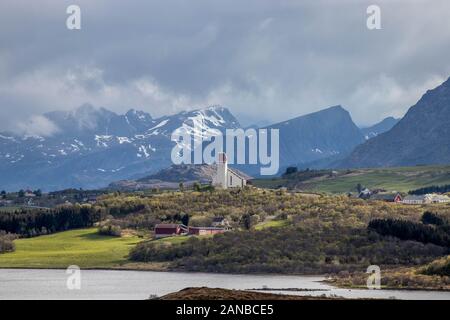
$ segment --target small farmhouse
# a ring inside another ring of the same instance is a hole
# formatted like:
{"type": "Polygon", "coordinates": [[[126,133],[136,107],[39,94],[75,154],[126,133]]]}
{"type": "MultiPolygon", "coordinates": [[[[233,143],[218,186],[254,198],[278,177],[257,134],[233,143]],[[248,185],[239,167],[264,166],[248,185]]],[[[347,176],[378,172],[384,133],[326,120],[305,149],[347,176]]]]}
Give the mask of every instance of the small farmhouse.
{"type": "Polygon", "coordinates": [[[427,195],[409,195],[405,197],[402,202],[403,204],[407,204],[411,205],[418,204],[430,203],[430,197],[427,195]]]}
{"type": "Polygon", "coordinates": [[[377,200],[381,201],[390,202],[401,203],[403,199],[402,200],[402,196],[398,193],[378,193],[370,196],[370,199],[373,200],[377,200]]]}
{"type": "Polygon", "coordinates": [[[369,199],[371,197],[372,193],[370,189],[366,188],[365,188],[359,193],[358,197],[362,199],[369,199]]]}
{"type": "Polygon", "coordinates": [[[221,216],[217,217],[214,217],[212,222],[212,226],[215,227],[229,227],[230,225],[228,220],[221,216]]]}
{"type": "Polygon", "coordinates": [[[188,227],[182,224],[157,224],[154,229],[154,237],[157,239],[165,237],[177,236],[196,235],[211,235],[223,233],[228,230],[227,228],[215,227],[188,227]]]}
{"type": "Polygon", "coordinates": [[[24,196],[25,197],[29,198],[33,198],[37,196],[36,195],[33,191],[29,190],[26,190],[24,196]]]}
{"type": "Polygon", "coordinates": [[[450,202],[450,198],[449,197],[445,195],[435,194],[427,194],[423,195],[408,195],[408,196],[404,198],[403,203],[406,204],[420,204],[439,203],[448,203],[450,202]]]}
{"type": "Polygon", "coordinates": [[[431,197],[431,202],[434,203],[449,203],[450,201],[450,197],[449,197],[445,195],[436,194],[432,194],[431,197]]]}
{"type": "Polygon", "coordinates": [[[227,157],[225,153],[221,152],[222,153],[218,153],[217,168],[216,174],[213,178],[212,184],[216,187],[224,189],[231,188],[242,188],[247,185],[247,182],[252,178],[238,171],[228,168],[227,157]]]}
{"type": "Polygon", "coordinates": [[[188,234],[191,235],[212,235],[216,234],[223,233],[226,231],[224,228],[212,227],[189,227],[189,231],[188,234]]]}

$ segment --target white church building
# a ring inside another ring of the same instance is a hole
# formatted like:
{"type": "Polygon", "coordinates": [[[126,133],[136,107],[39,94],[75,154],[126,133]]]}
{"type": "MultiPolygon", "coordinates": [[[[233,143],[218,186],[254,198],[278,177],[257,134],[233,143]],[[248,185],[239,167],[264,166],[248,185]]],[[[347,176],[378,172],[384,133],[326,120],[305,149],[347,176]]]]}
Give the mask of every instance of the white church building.
{"type": "Polygon", "coordinates": [[[247,181],[251,178],[235,170],[228,168],[227,157],[225,153],[221,152],[222,153],[218,153],[217,168],[216,174],[213,178],[212,184],[216,187],[224,189],[230,188],[234,188],[238,187],[241,188],[247,185],[247,181]]]}

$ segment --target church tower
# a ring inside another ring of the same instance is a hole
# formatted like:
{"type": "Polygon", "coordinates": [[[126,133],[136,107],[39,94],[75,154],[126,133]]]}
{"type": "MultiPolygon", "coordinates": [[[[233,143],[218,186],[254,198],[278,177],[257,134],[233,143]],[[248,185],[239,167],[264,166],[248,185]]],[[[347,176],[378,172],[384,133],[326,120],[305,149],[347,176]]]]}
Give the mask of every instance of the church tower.
{"type": "Polygon", "coordinates": [[[226,189],[227,187],[227,175],[228,171],[227,160],[226,154],[224,152],[220,152],[219,154],[218,152],[217,170],[216,177],[216,185],[221,188],[226,189]]]}

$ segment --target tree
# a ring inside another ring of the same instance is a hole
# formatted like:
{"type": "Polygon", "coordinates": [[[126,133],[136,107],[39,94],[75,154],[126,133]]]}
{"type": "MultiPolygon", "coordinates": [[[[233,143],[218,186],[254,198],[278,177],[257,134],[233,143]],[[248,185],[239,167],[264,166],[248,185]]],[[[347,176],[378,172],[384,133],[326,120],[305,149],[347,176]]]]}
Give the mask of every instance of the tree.
{"type": "Polygon", "coordinates": [[[422,216],[421,220],[423,224],[428,224],[440,226],[445,224],[445,221],[440,217],[436,214],[432,212],[428,211],[426,211],[422,216]]]}
{"type": "Polygon", "coordinates": [[[0,194],[2,199],[6,199],[6,191],[4,190],[2,190],[0,194]]]}
{"type": "Polygon", "coordinates": [[[181,221],[183,225],[188,226],[189,224],[189,222],[190,218],[188,214],[184,213],[183,213],[181,217],[181,221]]]}
{"type": "Polygon", "coordinates": [[[41,189],[37,189],[39,190],[35,190],[33,193],[38,197],[41,197],[42,196],[42,192],[41,189]]]}
{"type": "Polygon", "coordinates": [[[19,189],[18,196],[20,198],[26,197],[25,196],[25,192],[22,188],[20,191],[19,189]]]}
{"type": "Polygon", "coordinates": [[[252,216],[249,214],[247,213],[243,215],[242,218],[241,222],[243,227],[247,230],[250,230],[252,226],[252,216]]]}
{"type": "Polygon", "coordinates": [[[193,187],[194,191],[200,191],[201,188],[200,183],[196,182],[193,184],[193,187]]]}
{"type": "Polygon", "coordinates": [[[358,193],[362,192],[362,191],[364,188],[361,183],[358,183],[356,186],[356,191],[357,189],[358,193]]]}
{"type": "Polygon", "coordinates": [[[179,183],[179,188],[182,193],[184,190],[184,183],[182,182],[179,183]]]}
{"type": "Polygon", "coordinates": [[[298,168],[293,166],[289,167],[287,167],[285,172],[285,176],[286,175],[292,174],[298,172],[298,168]]]}

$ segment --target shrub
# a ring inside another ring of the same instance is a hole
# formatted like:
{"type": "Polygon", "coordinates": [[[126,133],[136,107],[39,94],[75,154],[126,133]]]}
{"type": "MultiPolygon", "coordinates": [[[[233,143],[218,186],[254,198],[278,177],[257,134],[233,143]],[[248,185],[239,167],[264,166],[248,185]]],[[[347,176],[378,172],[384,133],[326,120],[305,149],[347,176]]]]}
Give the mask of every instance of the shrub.
{"type": "Polygon", "coordinates": [[[450,256],[447,256],[447,257],[440,259],[434,261],[425,267],[421,270],[423,274],[431,275],[450,276],[450,256]]]}
{"type": "Polygon", "coordinates": [[[426,211],[423,215],[421,219],[422,223],[424,224],[428,224],[440,226],[446,224],[443,218],[432,212],[428,211],[426,211]]]}
{"type": "Polygon", "coordinates": [[[99,226],[98,232],[100,235],[104,235],[111,236],[120,237],[122,232],[120,226],[110,225],[99,226]]]}
{"type": "Polygon", "coordinates": [[[0,229],[0,253],[2,253],[11,252],[15,250],[15,245],[13,241],[18,237],[14,234],[4,232],[6,231],[1,231],[0,229]]]}

